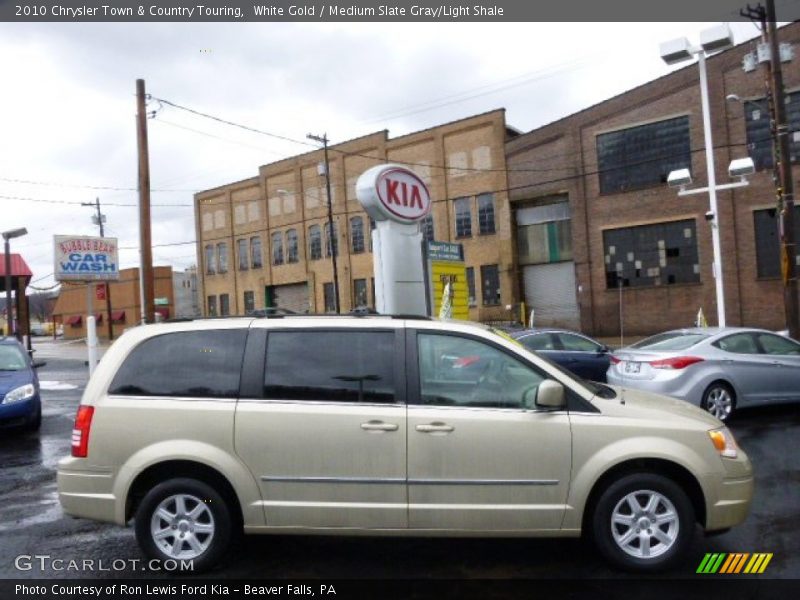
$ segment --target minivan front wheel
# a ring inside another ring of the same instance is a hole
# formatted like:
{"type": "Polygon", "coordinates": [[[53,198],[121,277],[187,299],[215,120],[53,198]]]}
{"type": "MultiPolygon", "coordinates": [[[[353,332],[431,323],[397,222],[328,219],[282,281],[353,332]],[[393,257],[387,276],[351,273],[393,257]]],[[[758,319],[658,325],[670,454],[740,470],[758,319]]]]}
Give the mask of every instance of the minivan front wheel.
{"type": "Polygon", "coordinates": [[[683,557],[692,539],[695,524],[693,507],[686,493],[672,480],[657,474],[633,474],[618,479],[603,492],[596,505],[593,524],[594,539],[601,553],[612,563],[629,570],[648,571],[666,569],[683,557]]]}
{"type": "Polygon", "coordinates": [[[231,540],[232,523],[230,510],[224,499],[210,486],[202,481],[186,478],[178,478],[165,481],[152,488],[141,501],[135,516],[135,532],[140,548],[149,558],[164,561],[191,562],[192,572],[200,572],[210,569],[222,558],[231,540]]]}

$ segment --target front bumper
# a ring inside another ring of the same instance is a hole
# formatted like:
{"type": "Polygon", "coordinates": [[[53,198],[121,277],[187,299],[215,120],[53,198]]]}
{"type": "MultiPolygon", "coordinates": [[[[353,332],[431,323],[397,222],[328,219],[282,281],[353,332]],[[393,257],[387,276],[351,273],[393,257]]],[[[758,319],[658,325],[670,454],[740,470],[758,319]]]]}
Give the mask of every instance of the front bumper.
{"type": "Polygon", "coordinates": [[[34,418],[38,410],[41,401],[37,395],[29,399],[9,404],[0,403],[0,426],[9,425],[21,424],[34,418]]]}
{"type": "Polygon", "coordinates": [[[754,488],[754,480],[752,466],[746,454],[740,449],[738,459],[721,459],[725,469],[725,473],[712,479],[711,500],[708,504],[705,530],[709,532],[726,529],[742,523],[746,519],[752,503],[754,488]]]}

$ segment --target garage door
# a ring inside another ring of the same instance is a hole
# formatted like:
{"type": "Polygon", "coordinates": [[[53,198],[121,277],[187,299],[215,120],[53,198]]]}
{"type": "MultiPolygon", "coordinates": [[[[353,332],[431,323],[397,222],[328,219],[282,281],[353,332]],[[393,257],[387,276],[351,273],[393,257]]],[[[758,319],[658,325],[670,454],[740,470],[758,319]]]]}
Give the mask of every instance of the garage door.
{"type": "Polygon", "coordinates": [[[580,320],[577,301],[574,262],[570,261],[564,262],[523,266],[523,281],[525,301],[528,311],[535,310],[534,326],[548,326],[580,329],[580,320]]]}
{"type": "Polygon", "coordinates": [[[277,286],[272,286],[272,290],[273,306],[291,310],[298,313],[305,313],[309,311],[309,307],[308,286],[306,282],[300,284],[296,284],[277,286]]]}

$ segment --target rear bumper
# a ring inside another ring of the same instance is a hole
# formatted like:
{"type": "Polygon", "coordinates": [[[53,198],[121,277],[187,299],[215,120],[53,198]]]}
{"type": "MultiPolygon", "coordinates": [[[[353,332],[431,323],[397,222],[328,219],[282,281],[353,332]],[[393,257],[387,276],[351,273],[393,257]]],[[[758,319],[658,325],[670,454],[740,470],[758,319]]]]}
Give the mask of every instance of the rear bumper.
{"type": "Polygon", "coordinates": [[[112,491],[113,480],[111,471],[91,470],[76,467],[84,460],[70,457],[61,460],[58,465],[57,482],[59,500],[65,513],[71,516],[123,524],[116,517],[116,508],[117,500],[112,491]]]}

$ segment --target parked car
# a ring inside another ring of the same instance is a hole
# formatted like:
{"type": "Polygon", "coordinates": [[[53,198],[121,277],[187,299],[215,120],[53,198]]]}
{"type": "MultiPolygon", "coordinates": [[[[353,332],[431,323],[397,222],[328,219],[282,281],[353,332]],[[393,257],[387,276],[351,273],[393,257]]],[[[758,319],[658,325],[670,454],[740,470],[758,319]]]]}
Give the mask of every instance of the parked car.
{"type": "Polygon", "coordinates": [[[489,327],[470,323],[378,315],[338,316],[273,315],[260,318],[211,319],[141,326],[124,333],[108,350],[87,385],[75,418],[71,456],[58,462],[59,499],[66,514],[125,525],[132,520],[139,545],[148,558],[191,560],[195,571],[211,568],[225,556],[236,532],[439,536],[578,536],[589,533],[606,559],[627,569],[664,569],[685,557],[698,523],[707,533],[724,530],[744,521],[752,501],[753,477],[750,461],[718,419],[686,403],[642,392],[628,391],[623,403],[611,387],[582,380],[489,327]],[[485,368],[470,373],[474,361],[459,361],[459,357],[479,357],[485,368]]]}
{"type": "Polygon", "coordinates": [[[611,351],[609,347],[585,335],[564,329],[553,329],[536,328],[510,331],[510,335],[528,349],[539,353],[579,376],[591,381],[606,382],[606,375],[610,362],[611,351]]]}
{"type": "Polygon", "coordinates": [[[774,403],[800,401],[800,342],[765,330],[731,327],[727,328],[695,328],[670,331],[656,335],[614,352],[608,372],[607,382],[629,388],[640,389],[676,397],[702,407],[721,420],[727,420],[737,408],[774,403]]]}
{"type": "Polygon", "coordinates": [[[30,430],[38,430],[41,423],[41,404],[39,384],[37,374],[35,369],[45,363],[33,363],[22,345],[13,337],[0,337],[0,427],[20,427],[30,430]]]}

